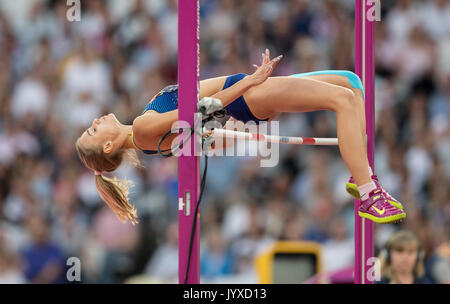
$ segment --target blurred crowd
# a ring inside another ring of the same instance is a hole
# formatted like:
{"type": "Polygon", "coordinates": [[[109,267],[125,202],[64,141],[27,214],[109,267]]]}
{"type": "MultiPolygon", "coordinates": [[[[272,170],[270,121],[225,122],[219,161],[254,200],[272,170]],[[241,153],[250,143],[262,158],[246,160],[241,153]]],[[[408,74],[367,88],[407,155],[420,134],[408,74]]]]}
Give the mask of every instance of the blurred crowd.
{"type": "MultiPolygon", "coordinates": [[[[114,174],[135,181],[130,198],[138,210],[140,225],[122,224],[96,193],[93,173],[82,166],[75,153],[74,141],[95,118],[113,111],[123,124],[130,124],[142,111],[149,99],[165,86],[177,82],[177,0],[108,0],[82,1],[81,22],[68,22],[66,1],[0,0],[0,283],[66,283],[67,257],[79,257],[82,269],[81,276],[83,283],[177,282],[178,265],[177,200],[177,160],[140,154],[146,169],[138,169],[124,163],[114,174]]],[[[445,0],[382,1],[381,22],[376,22],[376,132],[375,171],[384,187],[405,205],[407,219],[398,225],[375,225],[375,248],[378,253],[393,232],[400,228],[414,231],[424,246],[425,276],[433,283],[450,282],[450,273],[436,271],[436,265],[450,263],[450,137],[449,116],[450,92],[450,2],[445,0]]],[[[345,183],[350,175],[336,148],[286,146],[281,149],[279,166],[261,169],[258,157],[214,157],[209,160],[206,190],[201,209],[201,282],[258,282],[252,259],[276,240],[307,240],[322,244],[325,270],[332,272],[353,264],[353,199],[345,192],[345,183]]],[[[274,76],[328,69],[354,70],[353,0],[340,1],[322,0],[201,0],[201,79],[239,73],[252,73],[264,49],[268,47],[273,55],[283,54],[284,58],[274,71],[274,76]]],[[[320,111],[311,113],[284,114],[279,117],[281,134],[291,136],[337,137],[334,112],[320,111]]]]}

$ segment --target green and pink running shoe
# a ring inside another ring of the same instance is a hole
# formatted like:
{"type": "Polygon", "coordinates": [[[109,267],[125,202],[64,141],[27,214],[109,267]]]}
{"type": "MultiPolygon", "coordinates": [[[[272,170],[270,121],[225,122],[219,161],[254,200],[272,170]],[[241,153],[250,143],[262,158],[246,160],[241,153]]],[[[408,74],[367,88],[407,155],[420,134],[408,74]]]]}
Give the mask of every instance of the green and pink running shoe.
{"type": "MultiPolygon", "coordinates": [[[[378,178],[375,174],[371,176],[372,179],[378,187],[380,187],[384,195],[390,204],[396,208],[403,210],[404,209],[402,204],[393,197],[386,191],[381,187],[378,181],[378,178]]],[[[349,194],[358,199],[360,199],[360,194],[357,186],[353,177],[351,176],[346,184],[346,190],[349,194]]]]}
{"type": "Polygon", "coordinates": [[[383,192],[379,184],[377,183],[377,187],[370,192],[368,199],[360,201],[360,204],[358,212],[359,216],[369,219],[377,223],[383,224],[399,222],[407,216],[404,211],[395,207],[388,201],[383,192]]]}

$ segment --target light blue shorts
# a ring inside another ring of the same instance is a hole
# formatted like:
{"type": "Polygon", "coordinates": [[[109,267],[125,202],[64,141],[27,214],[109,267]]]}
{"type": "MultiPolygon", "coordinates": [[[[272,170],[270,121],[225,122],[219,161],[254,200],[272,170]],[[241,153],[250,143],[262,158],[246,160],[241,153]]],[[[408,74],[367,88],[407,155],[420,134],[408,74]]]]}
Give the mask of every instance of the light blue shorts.
{"type": "Polygon", "coordinates": [[[304,77],[318,75],[330,74],[335,75],[343,76],[347,77],[347,78],[352,86],[353,87],[361,90],[363,94],[363,98],[365,98],[364,95],[364,89],[360,77],[353,72],[344,70],[322,70],[324,71],[319,71],[306,73],[294,74],[289,77],[304,77]]]}

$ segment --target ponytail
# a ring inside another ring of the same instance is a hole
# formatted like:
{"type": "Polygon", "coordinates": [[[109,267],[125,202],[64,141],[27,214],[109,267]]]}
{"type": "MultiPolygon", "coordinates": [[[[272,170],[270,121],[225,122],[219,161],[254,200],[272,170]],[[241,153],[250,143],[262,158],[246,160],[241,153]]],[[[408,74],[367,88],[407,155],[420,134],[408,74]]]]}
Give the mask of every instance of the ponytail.
{"type": "Polygon", "coordinates": [[[129,180],[122,180],[115,177],[111,179],[100,172],[112,172],[118,168],[124,158],[136,167],[141,168],[143,167],[140,162],[135,151],[130,149],[126,150],[119,150],[115,152],[110,156],[106,156],[103,152],[101,148],[96,148],[90,149],[83,147],[80,143],[80,139],[78,139],[75,144],[79,158],[87,168],[98,171],[95,175],[95,183],[98,192],[103,201],[111,208],[118,218],[123,223],[127,220],[133,225],[138,223],[137,209],[130,204],[128,196],[130,188],[133,186],[133,182],[129,180]]]}
{"type": "Polygon", "coordinates": [[[130,204],[128,199],[129,189],[133,186],[133,182],[128,180],[121,180],[115,177],[112,179],[102,175],[96,175],[95,178],[96,187],[100,196],[105,202],[113,211],[116,215],[120,221],[124,223],[127,219],[132,225],[138,224],[137,217],[137,210],[130,204]]]}

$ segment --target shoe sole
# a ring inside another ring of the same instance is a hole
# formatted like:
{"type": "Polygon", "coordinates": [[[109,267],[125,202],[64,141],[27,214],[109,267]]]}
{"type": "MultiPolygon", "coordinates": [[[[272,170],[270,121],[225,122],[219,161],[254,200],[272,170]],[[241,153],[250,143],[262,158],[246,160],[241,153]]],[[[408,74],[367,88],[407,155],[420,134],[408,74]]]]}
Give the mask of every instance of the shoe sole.
{"type": "MultiPolygon", "coordinates": [[[[349,194],[358,199],[360,199],[360,194],[356,184],[346,182],[346,190],[349,194]]],[[[394,207],[398,209],[403,210],[404,208],[402,204],[389,200],[387,201],[394,207]]]]}
{"type": "Polygon", "coordinates": [[[369,219],[376,223],[383,224],[395,223],[400,221],[406,217],[406,214],[404,213],[399,214],[387,217],[381,218],[379,218],[370,214],[359,211],[358,212],[359,216],[365,218],[369,219]]]}

